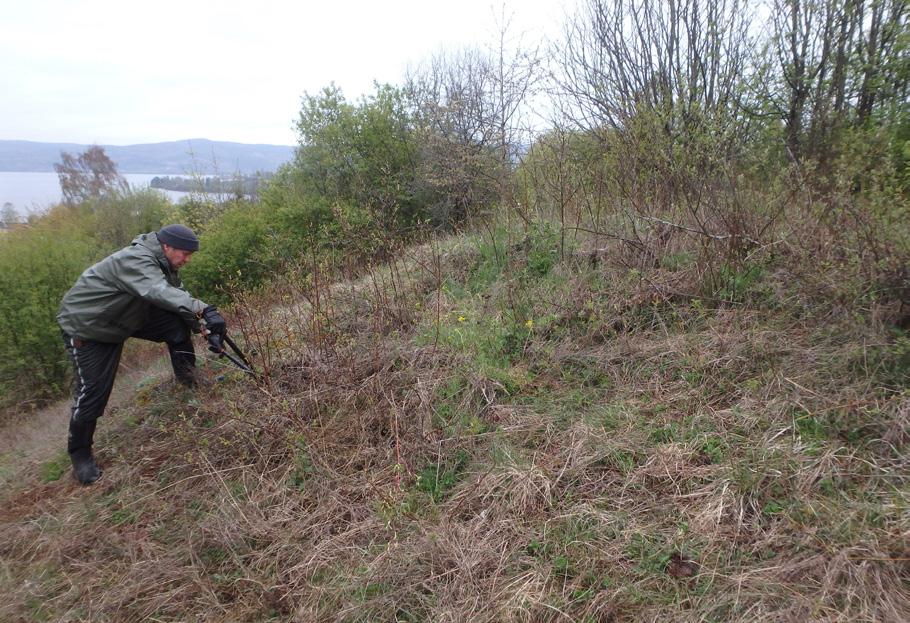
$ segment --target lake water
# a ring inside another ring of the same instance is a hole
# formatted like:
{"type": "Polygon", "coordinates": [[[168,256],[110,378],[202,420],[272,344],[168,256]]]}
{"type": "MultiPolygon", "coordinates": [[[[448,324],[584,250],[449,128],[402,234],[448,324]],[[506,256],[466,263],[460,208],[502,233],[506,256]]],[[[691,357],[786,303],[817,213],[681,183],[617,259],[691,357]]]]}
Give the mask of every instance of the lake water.
{"type": "MultiPolygon", "coordinates": [[[[62,195],[57,174],[53,172],[0,172],[0,207],[8,202],[13,204],[21,218],[30,214],[44,212],[48,207],[61,201],[62,195]]],[[[137,189],[147,188],[153,177],[166,175],[153,173],[132,174],[128,173],[123,175],[132,188],[137,189]]],[[[157,190],[175,202],[188,194],[184,192],[157,190]]]]}

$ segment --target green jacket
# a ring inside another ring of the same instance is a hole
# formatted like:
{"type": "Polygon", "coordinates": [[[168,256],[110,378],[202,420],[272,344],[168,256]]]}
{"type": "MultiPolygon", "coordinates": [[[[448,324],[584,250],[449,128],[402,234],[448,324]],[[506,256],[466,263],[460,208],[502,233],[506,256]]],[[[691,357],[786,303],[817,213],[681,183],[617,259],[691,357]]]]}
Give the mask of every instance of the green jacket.
{"type": "Polygon", "coordinates": [[[205,303],[192,297],[184,290],[177,272],[171,268],[155,232],[137,236],[129,246],[109,256],[85,270],[70,290],[64,295],[57,318],[60,327],[70,336],[93,341],[115,343],[124,341],[142,327],[152,306],[175,312],[185,319],[192,329],[198,331],[197,315],[206,307],[205,303]]]}

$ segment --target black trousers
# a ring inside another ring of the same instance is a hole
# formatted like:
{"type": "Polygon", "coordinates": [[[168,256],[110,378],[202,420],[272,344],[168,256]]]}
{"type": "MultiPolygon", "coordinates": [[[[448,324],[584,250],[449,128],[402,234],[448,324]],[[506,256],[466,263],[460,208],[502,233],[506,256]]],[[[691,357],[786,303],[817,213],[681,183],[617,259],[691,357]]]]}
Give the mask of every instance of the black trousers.
{"type": "MultiPolygon", "coordinates": [[[[123,342],[111,343],[83,340],[63,333],[65,347],[74,367],[75,377],[72,409],[69,428],[68,449],[70,454],[90,452],[97,419],[103,414],[112,390],[123,349],[123,342]]],[[[153,307],[146,322],[133,336],[138,338],[167,344],[174,373],[178,381],[187,385],[194,383],[195,353],[190,330],[186,322],[177,314],[153,307]]]]}

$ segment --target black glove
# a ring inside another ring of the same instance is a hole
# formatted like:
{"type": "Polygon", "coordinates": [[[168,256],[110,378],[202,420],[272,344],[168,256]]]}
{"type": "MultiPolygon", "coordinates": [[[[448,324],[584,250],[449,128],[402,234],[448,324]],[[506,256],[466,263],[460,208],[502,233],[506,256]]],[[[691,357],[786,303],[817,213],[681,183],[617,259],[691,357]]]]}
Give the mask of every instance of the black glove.
{"type": "Polygon", "coordinates": [[[224,336],[221,334],[210,333],[207,337],[209,345],[208,349],[212,352],[220,354],[220,353],[224,352],[224,336]]]}
{"type": "Polygon", "coordinates": [[[203,311],[202,318],[205,323],[207,329],[211,334],[222,335],[226,333],[226,322],[215,306],[209,304],[203,311]]]}

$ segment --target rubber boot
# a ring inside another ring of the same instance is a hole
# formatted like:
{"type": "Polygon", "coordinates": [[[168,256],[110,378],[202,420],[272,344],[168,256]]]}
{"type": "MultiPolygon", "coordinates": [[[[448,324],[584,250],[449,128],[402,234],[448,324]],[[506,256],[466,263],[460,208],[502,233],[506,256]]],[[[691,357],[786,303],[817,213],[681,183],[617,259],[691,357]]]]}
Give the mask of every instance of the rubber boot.
{"type": "Polygon", "coordinates": [[[98,421],[78,422],[71,419],[69,428],[68,443],[68,450],[73,467],[73,474],[77,481],[84,485],[92,484],[100,478],[103,472],[98,466],[92,454],[93,435],[98,421]]]}
{"type": "Polygon", "coordinates": [[[70,455],[73,466],[73,473],[76,480],[83,485],[90,485],[100,479],[103,473],[95,461],[90,449],[80,449],[70,455]]]}
{"type": "Polygon", "coordinates": [[[191,339],[188,336],[186,340],[177,344],[168,344],[173,369],[177,382],[188,388],[195,388],[199,383],[199,378],[195,364],[195,356],[193,346],[191,339]]]}

